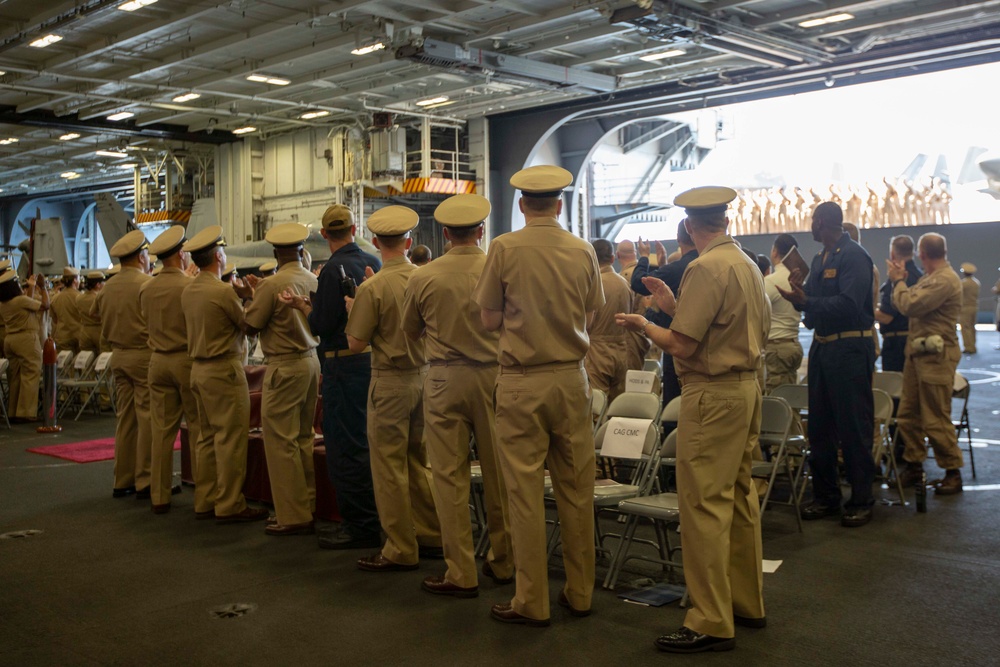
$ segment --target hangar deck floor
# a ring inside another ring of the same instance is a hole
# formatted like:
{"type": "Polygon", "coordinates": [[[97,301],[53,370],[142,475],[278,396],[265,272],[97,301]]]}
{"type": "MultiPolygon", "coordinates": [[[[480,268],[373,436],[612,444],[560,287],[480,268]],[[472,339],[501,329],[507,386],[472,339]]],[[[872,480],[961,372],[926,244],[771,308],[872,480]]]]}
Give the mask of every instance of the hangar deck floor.
{"type": "MultiPolygon", "coordinates": [[[[0,432],[0,533],[36,528],[44,532],[32,537],[0,541],[0,665],[411,665],[502,664],[631,665],[670,660],[651,646],[657,633],[680,626],[684,612],[675,605],[657,609],[625,604],[607,590],[595,590],[593,616],[574,619],[553,603],[553,626],[544,630],[499,625],[487,616],[491,603],[508,599],[513,589],[484,581],[478,600],[432,598],[418,588],[422,577],[443,571],[441,561],[423,562],[417,572],[372,575],[353,566],[358,553],[320,551],[311,537],[269,538],[258,525],[219,526],[194,520],[190,490],[175,498],[173,512],[154,517],[146,502],[110,499],[111,462],[73,464],[25,452],[26,447],[110,436],[114,425],[110,417],[85,417],[56,436],[38,436],[27,425],[0,432]],[[219,621],[208,611],[230,603],[250,603],[257,609],[244,617],[219,621]]],[[[997,664],[996,601],[1000,583],[1000,533],[995,529],[1000,491],[1000,352],[992,350],[997,333],[980,332],[980,354],[963,358],[960,368],[973,382],[971,421],[975,430],[977,479],[965,468],[966,491],[962,496],[929,499],[929,512],[919,515],[910,507],[878,507],[872,525],[852,531],[831,520],[807,523],[801,535],[786,508],[769,509],[764,518],[765,558],[784,561],[776,573],[764,575],[769,627],[764,630],[737,629],[737,653],[685,658],[702,664],[799,665],[880,665],[997,664]]],[[[557,565],[552,569],[553,602],[563,574],[557,565]]]]}

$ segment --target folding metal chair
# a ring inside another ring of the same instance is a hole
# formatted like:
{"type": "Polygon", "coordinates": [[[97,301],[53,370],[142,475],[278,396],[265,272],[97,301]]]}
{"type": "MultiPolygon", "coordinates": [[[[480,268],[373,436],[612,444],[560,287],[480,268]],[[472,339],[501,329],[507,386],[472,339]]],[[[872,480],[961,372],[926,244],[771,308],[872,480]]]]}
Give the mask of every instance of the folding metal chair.
{"type": "Polygon", "coordinates": [[[974,457],[974,449],[971,436],[971,428],[969,422],[968,404],[971,387],[970,383],[960,373],[956,372],[953,385],[953,391],[952,398],[962,401],[961,413],[958,420],[952,420],[960,440],[963,430],[966,434],[970,461],[973,479],[976,477],[974,457]]]}
{"type": "Polygon", "coordinates": [[[770,454],[770,459],[766,461],[754,461],[751,470],[751,477],[768,480],[768,487],[760,504],[761,514],[765,511],[771,497],[780,470],[784,470],[788,480],[790,497],[789,501],[782,503],[794,507],[799,529],[802,533],[799,495],[797,491],[797,479],[791,463],[788,444],[793,420],[793,412],[789,404],[782,398],[773,396],[763,397],[759,442],[762,450],[767,450],[770,454]]]}
{"type": "Polygon", "coordinates": [[[898,401],[901,396],[903,385],[903,374],[895,371],[875,371],[873,378],[873,387],[884,391],[892,398],[898,401]]]}
{"type": "Polygon", "coordinates": [[[798,462],[792,465],[795,470],[798,493],[800,504],[808,482],[808,476],[807,472],[809,448],[808,438],[802,425],[802,417],[808,414],[809,403],[808,398],[808,385],[783,384],[776,387],[769,396],[784,399],[793,411],[793,422],[798,424],[802,433],[790,433],[787,440],[787,447],[791,460],[798,462]]]}
{"type": "Polygon", "coordinates": [[[648,371],[656,373],[658,376],[662,377],[662,365],[659,360],[651,359],[645,359],[642,371],[648,371]]]}
{"type": "Polygon", "coordinates": [[[63,394],[62,401],[58,411],[58,418],[62,416],[79,397],[84,389],[88,387],[88,383],[94,380],[93,368],[96,357],[92,351],[82,351],[76,355],[72,365],[74,378],[66,377],[57,381],[57,385],[63,394]]]}
{"type": "MultiPolygon", "coordinates": [[[[905,505],[906,501],[894,454],[894,440],[890,435],[890,426],[894,421],[895,406],[891,397],[887,392],[876,387],[873,391],[874,413],[875,426],[877,432],[873,442],[873,456],[877,470],[881,468],[884,460],[887,473],[884,478],[888,486],[891,479],[895,480],[896,489],[899,495],[899,505],[905,505]]],[[[886,500],[885,504],[895,504],[894,502],[886,500]]]]}
{"type": "Polygon", "coordinates": [[[608,400],[607,395],[603,390],[597,389],[592,389],[592,393],[591,410],[594,421],[594,429],[595,435],[597,430],[604,422],[608,407],[608,400]]]}

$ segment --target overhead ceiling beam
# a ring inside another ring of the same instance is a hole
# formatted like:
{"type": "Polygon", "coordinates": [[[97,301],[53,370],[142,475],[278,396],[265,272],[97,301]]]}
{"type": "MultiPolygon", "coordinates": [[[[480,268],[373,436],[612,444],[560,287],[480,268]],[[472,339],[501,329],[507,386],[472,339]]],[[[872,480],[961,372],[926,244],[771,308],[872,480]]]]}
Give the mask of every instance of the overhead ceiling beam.
{"type": "Polygon", "coordinates": [[[481,29],[479,33],[467,41],[468,44],[475,44],[515,33],[521,30],[537,27],[573,16],[584,21],[583,11],[590,10],[596,12],[606,7],[613,9],[634,5],[628,0],[613,0],[610,4],[596,0],[583,0],[582,2],[566,5],[540,15],[529,15],[522,19],[498,21],[481,29]]]}
{"type": "MultiPolygon", "coordinates": [[[[855,20],[830,25],[808,33],[811,39],[826,38],[866,31],[899,24],[910,24],[914,22],[931,23],[938,19],[976,13],[986,8],[1000,6],[1000,0],[991,0],[987,2],[969,3],[957,2],[949,0],[930,6],[917,7],[910,5],[898,12],[890,12],[868,16],[855,20]]],[[[983,24],[1000,21],[1000,15],[991,17],[983,17],[983,24]]]]}

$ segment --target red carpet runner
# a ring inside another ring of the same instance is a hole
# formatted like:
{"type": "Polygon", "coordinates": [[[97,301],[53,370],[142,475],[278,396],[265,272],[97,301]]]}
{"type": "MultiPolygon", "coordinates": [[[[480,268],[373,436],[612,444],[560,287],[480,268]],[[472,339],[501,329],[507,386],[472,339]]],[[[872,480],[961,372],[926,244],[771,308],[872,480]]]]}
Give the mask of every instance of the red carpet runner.
{"type": "MultiPolygon", "coordinates": [[[[78,463],[84,463],[114,459],[114,438],[108,438],[100,439],[59,445],[54,445],[27,449],[26,451],[67,460],[78,463]]],[[[173,446],[175,450],[181,449],[179,437],[173,446]]]]}

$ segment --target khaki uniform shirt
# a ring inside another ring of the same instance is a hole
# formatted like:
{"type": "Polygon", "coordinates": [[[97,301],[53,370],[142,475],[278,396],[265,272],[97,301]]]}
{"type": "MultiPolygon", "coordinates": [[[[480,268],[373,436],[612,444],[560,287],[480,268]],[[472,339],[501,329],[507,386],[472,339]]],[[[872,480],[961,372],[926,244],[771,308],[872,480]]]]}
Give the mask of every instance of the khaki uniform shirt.
{"type": "Polygon", "coordinates": [[[260,331],[260,345],[265,356],[299,353],[314,349],[320,342],[312,335],[307,318],[302,312],[281,302],[278,297],[286,288],[298,295],[306,296],[318,290],[318,278],[297,262],[287,262],[280,267],[276,274],[261,282],[255,290],[254,299],[248,307],[245,316],[248,325],[260,331]]]}
{"type": "Polygon", "coordinates": [[[67,287],[52,298],[50,304],[50,309],[55,319],[53,338],[60,341],[75,339],[79,337],[81,324],[79,301],[82,295],[79,291],[71,287],[67,287]]]}
{"type": "Polygon", "coordinates": [[[88,290],[81,293],[77,303],[79,314],[79,319],[81,326],[101,326],[101,320],[100,313],[94,309],[94,304],[100,292],[92,290],[88,290]]]}
{"type": "Polygon", "coordinates": [[[631,313],[633,294],[629,285],[621,276],[615,273],[612,266],[600,267],[600,276],[605,298],[605,304],[597,310],[589,331],[592,340],[599,340],[624,343],[626,339],[626,330],[615,323],[615,315],[619,313],[631,313]]]}
{"type": "Polygon", "coordinates": [[[487,364],[496,364],[499,332],[488,332],[483,328],[479,307],[471,298],[486,261],[486,254],[481,248],[474,246],[456,246],[445,255],[413,272],[406,287],[402,325],[405,332],[416,336],[426,330],[426,356],[428,361],[448,361],[467,360],[487,364]]]}
{"type": "Polygon", "coordinates": [[[231,284],[222,282],[215,274],[201,271],[183,291],[181,300],[186,326],[188,355],[197,360],[206,360],[228,355],[241,356],[245,338],[243,333],[244,315],[241,302],[231,284]]]}
{"type": "Polygon", "coordinates": [[[687,268],[682,279],[677,309],[670,328],[699,342],[694,354],[688,359],[674,358],[676,369],[681,380],[692,374],[715,376],[736,372],[756,372],[760,365],[770,326],[770,315],[762,277],[757,267],[729,236],[723,235],[712,241],[687,268]]]}
{"type": "Polygon", "coordinates": [[[962,284],[956,272],[949,265],[930,273],[926,273],[910,288],[900,279],[893,288],[893,304],[901,313],[909,318],[909,334],[907,340],[908,358],[918,360],[918,375],[922,381],[951,384],[953,380],[954,369],[961,357],[956,328],[962,305],[962,284]],[[942,354],[912,356],[912,344],[915,339],[939,334],[943,339],[945,346],[942,354]]]}
{"type": "Polygon", "coordinates": [[[165,267],[159,274],[143,285],[140,291],[140,308],[148,328],[149,345],[152,350],[159,353],[173,353],[187,350],[187,336],[182,304],[182,294],[185,288],[191,284],[193,279],[178,268],[165,267]]]}
{"type": "Polygon", "coordinates": [[[41,302],[22,294],[0,304],[0,314],[6,326],[6,334],[10,335],[23,332],[38,332],[40,328],[40,321],[37,314],[41,309],[41,302]]]}
{"type": "Polygon", "coordinates": [[[498,236],[490,245],[484,270],[473,297],[481,308],[503,312],[499,346],[499,363],[503,366],[529,366],[582,360],[589,349],[589,337],[586,330],[587,315],[604,305],[605,300],[596,257],[592,245],[563,229],[555,218],[535,218],[520,230],[498,236]]]}
{"type": "Polygon", "coordinates": [[[372,346],[372,368],[376,370],[404,370],[422,366],[426,363],[424,341],[411,341],[402,330],[402,318],[405,290],[409,278],[417,268],[404,257],[396,257],[384,263],[379,272],[358,286],[355,300],[345,328],[345,333],[356,339],[370,342],[372,346]]]}
{"type": "Polygon", "coordinates": [[[978,303],[981,285],[980,281],[973,276],[967,276],[961,280],[962,294],[963,301],[962,304],[962,310],[968,312],[976,312],[978,309],[978,303]]]}
{"type": "Polygon", "coordinates": [[[103,336],[113,348],[126,349],[143,349],[148,347],[148,335],[146,325],[140,308],[139,293],[141,286],[151,280],[150,276],[133,267],[123,267],[113,281],[107,281],[97,297],[92,307],[92,312],[100,315],[103,336]]]}

